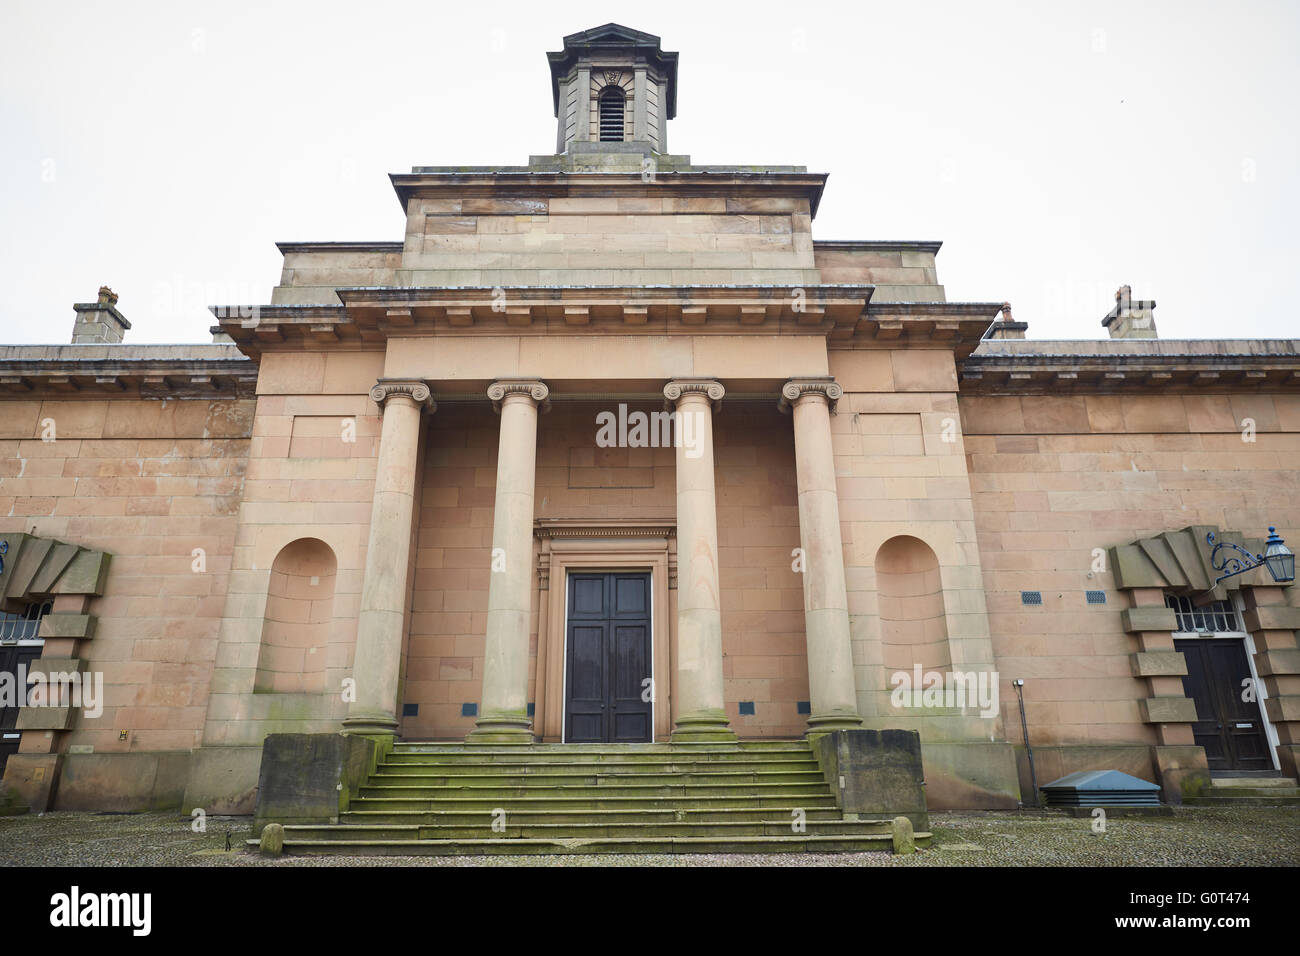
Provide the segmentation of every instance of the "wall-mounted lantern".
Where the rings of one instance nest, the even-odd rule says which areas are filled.
[[[1211,564],[1214,570],[1225,572],[1214,581],[1215,585],[1228,578],[1265,566],[1274,580],[1281,585],[1295,581],[1295,555],[1285,544],[1274,527],[1270,527],[1264,554],[1253,554],[1237,545],[1227,541],[1215,543],[1215,533],[1207,533],[1207,543],[1212,545]],[[1228,548],[1239,553],[1242,557],[1226,553],[1220,558],[1220,550]]]

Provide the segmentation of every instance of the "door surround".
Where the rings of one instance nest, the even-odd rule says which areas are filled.
[[[568,570],[650,571],[651,579],[652,658],[654,685],[653,727],[655,740],[667,740],[672,728],[671,662],[674,658],[676,607],[676,553],[675,518],[653,519],[539,519],[533,531],[540,544],[537,555],[538,625],[533,727],[535,737],[541,742],[558,743],[563,741],[564,673],[566,642],[566,598]]]
[[[1267,698],[1267,691],[1259,676],[1255,662],[1256,649],[1253,635],[1241,625],[1243,614],[1241,597],[1239,593],[1229,596],[1240,630],[1220,631],[1174,631],[1171,635],[1174,640],[1207,640],[1220,639],[1241,641],[1253,686],[1256,691],[1256,701],[1269,757],[1273,765],[1272,770],[1263,773],[1279,773],[1280,767],[1277,749],[1279,740],[1277,731],[1268,717],[1264,703]],[[1234,771],[1214,771],[1215,774],[1231,775]]]

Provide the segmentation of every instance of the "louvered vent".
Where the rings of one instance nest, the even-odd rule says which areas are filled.
[[[1107,603],[1105,590],[1088,590],[1085,592],[1087,604],[1094,605],[1102,605]]]
[[[1046,807],[1087,807],[1160,806],[1160,786],[1114,770],[1071,773],[1040,788],[1046,794]]]
[[[599,139],[603,142],[620,142],[624,141],[625,125],[625,96],[622,90],[616,87],[608,89],[601,93],[599,100]]]
[[[1040,606],[1043,604],[1041,591],[1022,591],[1021,594],[1022,605],[1031,606]]]

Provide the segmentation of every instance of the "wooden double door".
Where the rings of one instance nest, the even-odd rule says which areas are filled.
[[[1184,654],[1189,673],[1183,678],[1184,692],[1195,702],[1198,719],[1193,726],[1194,742],[1205,749],[1209,771],[1268,772],[1274,768],[1257,692],[1247,659],[1244,641],[1238,638],[1189,638],[1175,640],[1175,648]]]
[[[651,625],[651,574],[647,571],[583,572],[569,572],[567,586],[564,741],[570,743],[621,743],[650,742],[653,738],[652,630]]]
[[[21,735],[15,728],[20,706],[7,706],[11,703],[17,704],[26,699],[27,686],[18,687],[19,665],[27,667],[41,654],[41,647],[30,645],[0,645],[0,674],[6,675],[4,679],[6,686],[13,689],[12,701],[7,692],[0,702],[0,774],[9,756],[18,751]]]

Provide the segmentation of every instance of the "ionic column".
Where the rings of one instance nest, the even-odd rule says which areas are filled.
[[[782,389],[782,409],[791,408],[793,416],[801,545],[804,557],[803,584],[811,711],[808,723],[808,733],[858,728],[863,721],[857,711],[841,533],[829,413],[844,390],[829,377],[789,380]]]
[[[370,398],[381,407],[383,418],[358,622],[353,672],[356,699],[350,703],[343,727],[348,734],[395,736],[407,582],[409,567],[421,413],[435,408],[429,388],[423,381],[381,379],[370,392]]]
[[[527,704],[535,472],[538,406],[548,398],[548,386],[536,380],[502,380],[493,383],[487,391],[501,417],[495,499],[483,683],[477,727],[465,739],[475,743],[531,743],[533,738]]]
[[[674,380],[664,387],[665,398],[675,407],[676,489],[678,561],[677,668],[673,690],[678,715],[671,739],[675,743],[736,741],[725,712],[712,422],[713,407],[725,394],[722,384],[712,380]]]

